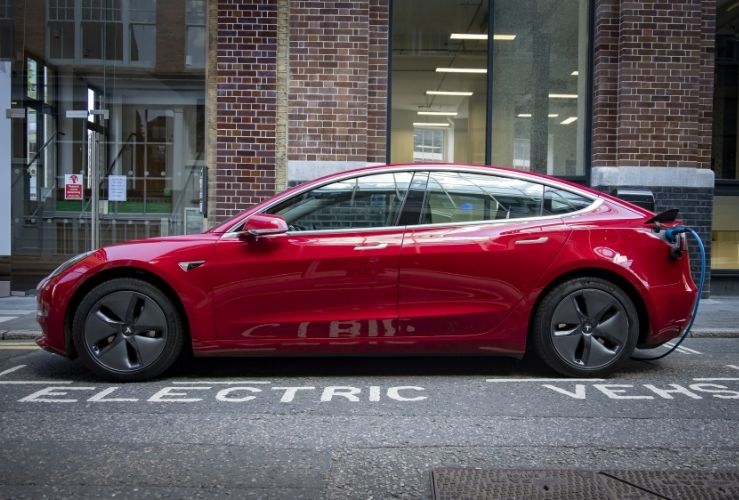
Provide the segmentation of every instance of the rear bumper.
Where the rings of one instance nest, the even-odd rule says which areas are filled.
[[[648,309],[650,328],[645,338],[641,339],[639,347],[654,347],[662,344],[680,335],[691,319],[697,293],[697,288],[692,279],[688,277],[681,282],[670,285],[652,287],[643,295],[649,298]]]

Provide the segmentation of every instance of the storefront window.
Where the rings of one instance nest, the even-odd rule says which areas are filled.
[[[398,0],[393,2],[392,71],[391,162],[433,161],[483,163],[485,158],[487,44],[488,2],[457,3],[444,0]]]
[[[739,196],[736,196],[739,177],[737,162],[739,155],[739,142],[736,137],[739,129],[739,9],[735,9],[734,1],[722,0],[717,3],[717,23],[712,140],[712,166],[716,179],[716,184],[713,213],[711,260],[711,269],[734,272],[739,271],[739,220],[736,216],[739,212]]]
[[[585,137],[588,89],[587,84],[589,49],[589,1],[527,0],[499,0],[459,3],[443,1],[397,0],[393,3],[391,153],[391,162],[434,161],[489,163],[563,176],[585,176]],[[488,49],[492,48],[492,66],[488,68]],[[426,144],[429,134],[437,138],[434,144]],[[487,116],[492,116],[492,122],[487,124]],[[492,11],[492,31],[489,15]],[[488,101],[488,90],[493,98]]]
[[[178,27],[168,21],[186,18],[186,2],[158,2],[151,0],[42,0],[14,4],[13,24],[27,36],[15,38],[11,53],[10,101],[3,108],[11,108],[11,150],[1,149],[3,163],[11,162],[7,181],[11,187],[11,287],[15,290],[29,290],[57,264],[75,253],[123,240],[183,233],[203,229],[199,207],[201,170],[204,166],[205,70],[186,65],[184,44],[172,44],[169,38],[157,39],[156,32],[166,32],[176,39],[186,40],[184,22]],[[0,0],[0,15],[9,11]]]
[[[493,63],[493,88],[492,163],[561,176],[581,176],[585,174],[584,144],[585,135],[588,58],[588,1],[534,0],[494,0],[494,32],[508,34],[512,40],[496,42]]]
[[[712,268],[719,270],[739,270],[739,219],[737,215],[739,211],[739,196],[715,196],[714,202],[711,255]]]

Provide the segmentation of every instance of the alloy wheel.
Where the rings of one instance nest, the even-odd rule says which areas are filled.
[[[97,363],[109,370],[122,373],[138,371],[154,363],[160,356],[165,348],[167,339],[167,318],[162,308],[150,297],[137,291],[125,290],[109,293],[98,300],[89,311],[85,319],[84,328],[84,341],[89,352]]]
[[[603,290],[588,288],[575,291],[564,297],[556,306],[552,315],[550,330],[552,343],[558,356],[567,363],[578,368],[598,369],[608,365],[617,359],[629,338],[629,319],[624,305],[613,295]]]

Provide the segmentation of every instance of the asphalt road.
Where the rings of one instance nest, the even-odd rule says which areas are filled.
[[[19,341],[0,342],[0,498],[174,497],[179,498],[417,498],[429,495],[429,470],[439,466],[512,468],[737,470],[739,459],[739,339],[689,339],[685,345],[688,349],[656,363],[633,362],[610,380],[560,380],[533,362],[486,358],[302,359],[200,359],[179,367],[167,377],[150,383],[114,384],[98,381],[79,364],[35,349]]]

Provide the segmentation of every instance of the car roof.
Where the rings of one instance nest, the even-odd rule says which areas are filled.
[[[239,223],[241,219],[261,210],[264,205],[269,205],[298,193],[312,189],[331,182],[364,174],[397,172],[436,171],[455,171],[502,175],[508,177],[532,181],[555,187],[560,187],[594,199],[601,198],[609,200],[644,215],[650,215],[650,212],[591,188],[569,181],[544,174],[506,167],[476,164],[458,163],[434,163],[404,163],[376,164],[335,172],[304,182],[266,199],[260,203],[252,206],[212,228],[210,232],[222,232]]]

